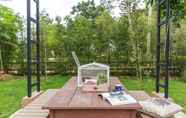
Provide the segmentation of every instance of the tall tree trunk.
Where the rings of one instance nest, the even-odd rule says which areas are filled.
[[[3,69],[3,61],[1,48],[0,46],[0,68],[3,72],[4,67]]]
[[[133,29],[132,22],[131,13],[130,15],[131,11],[130,4],[127,0],[126,2],[127,8],[128,17],[129,25],[129,36],[131,40],[132,53],[131,57],[132,55],[133,60],[135,60],[136,64],[136,75],[139,79],[140,78],[139,75],[140,75],[139,72],[140,67],[138,57],[138,46],[137,42],[138,44],[137,39],[135,42],[134,38],[135,34]]]
[[[147,35],[147,48],[146,53],[148,60],[148,62],[151,58],[151,35],[152,37],[151,30],[151,21],[152,17],[151,19],[152,15],[152,7],[150,3],[147,8],[148,10],[148,16],[147,20],[148,30],[149,28]]]
[[[46,47],[44,52],[45,52],[44,56],[45,54],[45,61],[44,59],[45,65],[45,79],[47,79],[47,58],[48,60],[47,54],[47,50]]]
[[[110,66],[110,63],[111,61],[110,62],[111,58],[110,60],[111,56],[110,46],[107,51],[107,62]]]

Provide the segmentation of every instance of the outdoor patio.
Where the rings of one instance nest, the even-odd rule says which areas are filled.
[[[61,1],[39,0],[26,0],[22,6],[14,1],[0,1],[0,102],[0,118],[99,118],[186,118],[186,104],[185,100],[186,96],[186,68],[185,64],[186,60],[186,31],[186,19],[185,15],[186,9],[186,1],[168,0],[149,0],[145,1],[141,0],[86,0],[78,1],[74,0],[68,1]],[[22,10],[18,12],[14,9],[21,9],[24,5],[27,9]],[[18,8],[13,7],[18,6]]]
[[[59,89],[50,89],[39,95],[32,95],[34,96],[31,103],[30,103],[24,107],[13,114],[10,118],[45,118],[49,117],[51,118],[55,118],[54,116],[50,114],[49,110],[51,106],[54,107],[51,109],[56,109],[54,108],[61,109],[82,109],[80,110],[87,109],[103,109],[103,106],[99,103],[103,103],[102,102],[100,98],[94,99],[94,97],[90,97],[93,98],[95,102],[87,102],[86,104],[85,103],[85,102],[80,100],[79,98],[84,99],[89,98],[87,95],[92,96],[98,96],[93,94],[95,93],[89,94],[87,94],[85,97],[82,93],[83,96],[81,98],[78,94],[78,91],[77,93],[73,93],[71,94],[70,90],[74,90],[77,89],[72,87],[77,85],[75,81],[76,77],[74,77],[69,80],[68,81],[63,88]],[[128,92],[129,94],[133,96],[136,100],[141,101],[151,98],[145,91],[137,91],[135,90],[129,91],[125,88]],[[133,105],[116,106],[115,108],[106,103],[105,105],[105,103],[103,104],[106,109],[131,109],[135,109],[137,108],[137,104],[133,106]],[[112,89],[114,89],[114,85],[120,83],[116,76],[111,78],[112,82]],[[180,112],[173,117],[170,118],[183,118],[185,117],[184,113]],[[146,115],[143,116],[143,118],[156,118],[160,117],[153,113],[151,114],[150,115],[152,117],[149,117]],[[122,113],[117,113],[117,115],[121,114],[120,115],[122,116],[117,116],[119,118],[119,117],[123,117]],[[74,117],[69,114],[66,116],[62,116],[65,117]],[[76,116],[80,113],[76,113],[78,114],[73,114],[77,117],[81,117],[80,116]],[[104,117],[99,114],[98,117]],[[77,94],[78,96],[76,97],[73,95]],[[75,107],[74,105],[75,108],[72,108],[74,103]],[[112,110],[112,113],[111,118],[112,118],[113,112]],[[74,96],[74,99],[70,97]],[[144,114],[146,114],[147,113],[143,111]],[[73,103],[69,104],[71,100],[71,102]],[[55,106],[55,102],[56,104],[58,106]],[[84,104],[85,104],[87,106],[84,106]],[[64,107],[64,108],[62,107],[63,105]],[[139,106],[138,106],[139,108],[141,107]],[[89,116],[90,118],[92,117],[90,116]],[[54,97],[57,96],[59,97]],[[154,96],[157,97],[159,96]]]

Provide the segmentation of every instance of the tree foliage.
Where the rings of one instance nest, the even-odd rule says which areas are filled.
[[[0,5],[0,48],[1,52],[2,60],[1,60],[4,67],[4,69],[6,69],[8,65],[7,65],[10,60],[11,56],[16,56],[12,54],[15,53],[16,53],[16,48],[18,44],[18,40],[16,35],[17,33],[20,29],[20,17],[16,14],[10,9],[2,5]]]
[[[80,2],[72,8],[72,12],[67,16],[63,20],[60,16],[56,16],[56,18],[51,18],[49,14],[44,10],[40,13],[41,35],[41,53],[42,61],[49,61],[49,58],[54,58],[56,62],[65,62],[63,67],[67,67],[69,65],[73,62],[71,55],[71,51],[76,51],[76,52],[82,63],[87,63],[93,61],[108,63],[112,67],[120,67],[122,68],[128,66],[137,68],[137,76],[141,73],[140,68],[147,65],[142,62],[151,61],[154,63],[156,52],[156,13],[155,4],[153,4],[152,14],[150,22],[151,25],[148,24],[148,16],[146,8],[138,8],[141,1],[137,0],[101,0],[99,5],[95,4],[94,0],[89,0]],[[25,33],[24,29],[25,25],[24,19],[22,19],[10,9],[1,5],[0,8],[0,47],[2,54],[4,66],[8,61],[16,61],[19,59],[17,57],[21,55],[23,59],[19,62],[24,61],[25,56],[21,54],[26,48],[26,39],[23,34],[21,39],[17,34],[21,32]],[[172,50],[173,58],[177,59],[184,56],[185,44],[180,42],[185,42],[184,38],[185,36],[185,24],[186,22],[184,18],[180,19],[172,19],[181,23],[180,28],[173,25],[172,28],[172,41],[173,39]],[[185,6],[178,3],[171,7],[176,10],[173,11],[175,15],[177,10],[185,11]],[[116,17],[111,13],[116,7],[120,8],[120,16]],[[147,34],[149,30],[151,34],[150,48],[148,48],[147,43]],[[146,53],[148,49],[151,54],[148,58]],[[56,64],[57,66],[62,67],[61,64]],[[118,7],[115,3],[115,2],[117,2]],[[164,34],[162,31],[162,37]]]

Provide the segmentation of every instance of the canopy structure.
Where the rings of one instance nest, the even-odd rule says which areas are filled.
[[[36,14],[36,17],[32,17],[31,14],[31,0],[27,0],[27,85],[28,97],[31,97],[32,95],[33,86],[34,88],[35,86],[38,93],[40,90],[40,81],[41,69],[40,48],[40,17],[39,0],[33,0],[35,4],[34,4],[36,7],[36,9],[34,9]],[[34,83],[32,80],[32,74],[34,73],[33,68],[34,67],[36,67],[36,80]],[[36,27],[36,36],[33,36],[32,33],[33,25],[32,25],[33,23]],[[36,54],[34,55],[32,54],[33,46],[37,47],[36,48]]]
[[[169,97],[169,82],[171,66],[171,46],[170,29],[171,10],[170,5],[170,0],[157,0],[157,36],[156,53],[156,92],[158,93],[160,92],[160,88],[163,88],[164,90],[164,97],[167,98]],[[161,56],[161,50],[163,50],[161,44],[162,40],[164,40],[164,47],[165,45],[164,54],[166,56],[162,57]],[[162,30],[164,28],[166,37],[164,38],[161,37]],[[164,9],[165,13],[165,14],[162,15],[161,13]],[[161,72],[166,73],[162,76]],[[161,78],[164,81],[162,82],[161,83]],[[164,6],[166,7],[161,7]],[[162,61],[163,60],[165,61]]]
[[[170,36],[170,19],[171,17],[170,0],[157,0],[157,36],[156,53],[157,51],[156,58],[156,92],[159,93],[161,88],[165,89],[164,90],[164,97],[168,99],[169,94],[168,93],[169,84],[170,66],[170,41],[171,43]],[[31,15],[31,0],[27,0],[27,83],[28,93],[28,97],[32,97],[32,87],[36,86],[37,87],[37,91],[40,91],[40,76],[41,72],[40,63],[40,36],[39,15],[39,0],[33,0],[36,4],[36,18],[32,18]],[[78,65],[79,68],[78,71],[91,70],[107,70],[107,76],[109,79],[108,75],[109,75],[108,67],[104,65],[96,63],[92,63],[87,65],[81,66],[80,67],[80,62]],[[37,79],[36,83],[32,83],[32,65],[36,63],[37,71]],[[32,27],[31,26],[31,22],[35,23],[37,27],[36,34],[37,34],[36,39],[37,40],[33,40],[31,34]],[[32,54],[31,56],[32,48],[32,44],[36,44],[37,48],[36,60],[32,61]],[[165,56],[163,59],[160,58],[161,42],[165,42],[165,48],[164,52]],[[166,36],[165,41],[161,41],[161,31],[162,27],[166,29]],[[80,84],[80,79],[83,74],[79,74],[78,76],[79,86]],[[164,71],[164,75],[165,77],[160,77],[161,73],[159,72]],[[160,80],[161,78],[165,78],[163,83],[159,83],[161,82]],[[165,14],[161,14],[163,10],[164,12],[165,10]],[[163,63],[160,61],[164,59]],[[164,6],[166,7],[161,7]]]

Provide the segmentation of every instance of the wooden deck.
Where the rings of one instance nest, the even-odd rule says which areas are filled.
[[[44,109],[140,109],[142,108],[140,104],[136,103],[132,104],[120,105],[114,106],[109,103],[108,102],[101,99],[96,92],[88,92],[82,91],[82,88],[77,88],[76,83],[76,79],[74,76],[73,78],[69,80],[63,88],[59,90],[56,94],[48,103],[43,106]],[[115,86],[115,85],[120,83],[119,79],[116,77],[111,77],[111,89],[113,90]]]
[[[83,91],[81,87],[77,87],[76,80],[75,76],[73,78],[68,81],[64,87],[57,92],[55,96],[50,99],[48,103],[43,106],[44,109],[49,109],[50,113],[49,117],[52,118],[104,118],[102,117],[111,118],[124,118],[125,115],[125,118],[136,118],[136,116],[137,112],[143,107],[138,103],[129,104],[121,105],[112,105],[108,102],[104,100],[99,96],[97,92],[91,92]],[[113,90],[114,89],[116,84],[120,84],[119,78],[115,77],[111,77],[111,90]]]
[[[57,91],[57,89],[52,89],[48,90],[44,93],[41,95],[35,100],[27,106],[19,110],[11,116],[9,117],[12,118],[47,118],[49,114],[49,111],[47,110],[43,110],[42,107],[45,103],[46,104],[49,100],[50,99],[55,95]]]
[[[59,90],[55,89],[51,89],[49,90],[48,90],[41,95],[35,100],[27,106],[19,110],[11,116],[9,117],[12,118],[48,118],[49,114],[49,110],[45,109],[45,110],[41,108],[44,106],[48,103],[48,101],[52,99],[56,94]],[[132,96],[138,100],[144,100],[150,98],[150,96],[146,93],[143,91],[129,91],[129,92]],[[186,118],[185,114],[181,112],[177,114],[172,118]],[[63,88],[65,91],[65,89],[67,90],[66,94],[62,96],[64,98],[63,101],[57,101],[60,102],[65,102],[66,98],[68,95],[68,91],[70,91],[70,89],[65,88],[66,84]],[[75,100],[74,102],[71,102],[76,106],[73,106],[77,108],[76,104],[77,104]],[[145,116],[142,118],[151,118],[146,116]],[[67,83],[67,85],[69,84],[73,84],[71,83]],[[89,107],[92,108],[94,107]]]

